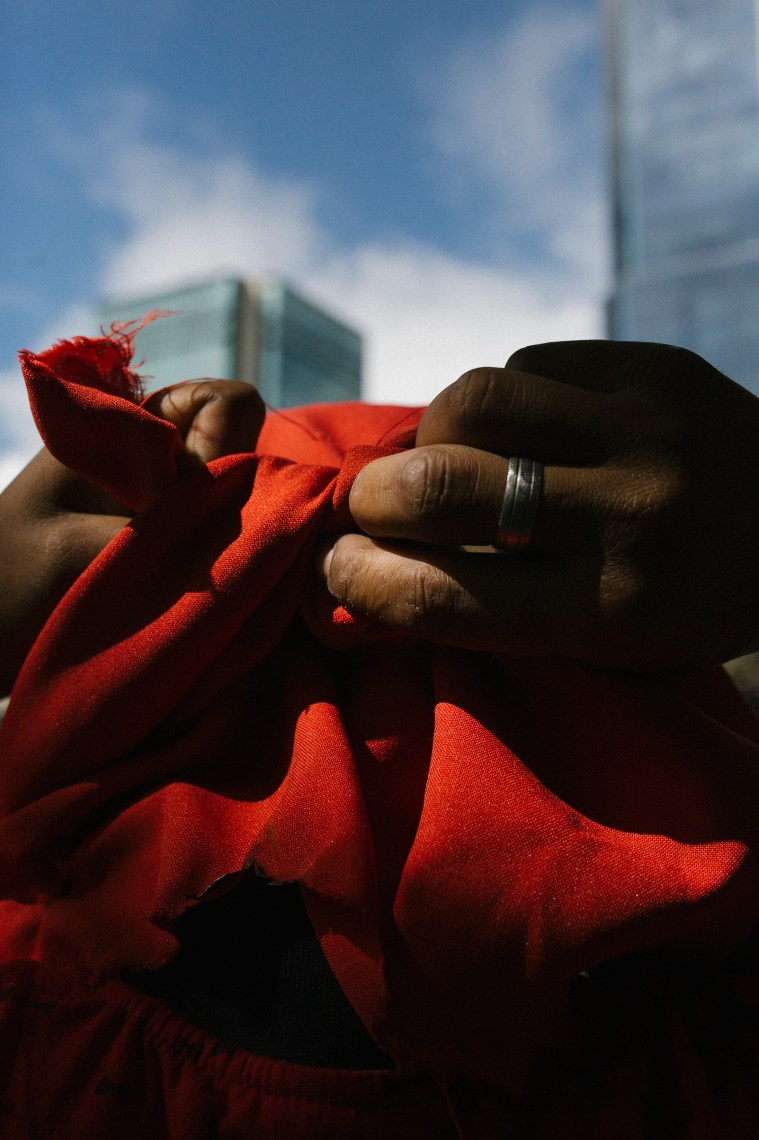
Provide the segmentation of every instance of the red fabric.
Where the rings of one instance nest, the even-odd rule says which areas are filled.
[[[465,1081],[440,1082],[432,1073],[408,1078],[385,1072],[326,1070],[260,1058],[211,1037],[182,1020],[158,1002],[113,979],[97,984],[55,965],[20,962],[3,965],[0,989],[0,1134],[4,1140],[135,1140],[242,1140],[461,1140],[735,1140],[754,1140],[759,1134],[759,1084],[755,1074],[759,1049],[759,988],[755,976],[735,961],[731,969],[669,967],[659,964],[576,981],[553,1043],[536,1058],[526,1089],[517,1100],[502,1089],[490,1089]]]
[[[554,1031],[575,975],[635,950],[661,961],[717,960],[738,946],[758,920],[757,811],[759,738],[755,721],[721,672],[666,685],[567,662],[520,659],[377,639],[369,627],[347,653],[325,648],[350,618],[314,590],[311,568],[314,547],[325,533],[343,526],[349,482],[364,463],[394,446],[408,446],[418,411],[333,404],[268,416],[256,455],[232,455],[177,479],[178,433],[134,402],[109,353],[80,341],[21,358],[35,416],[51,452],[123,498],[138,514],[74,585],[51,618],[22,669],[0,736],[0,921],[0,960],[65,961],[89,978],[162,965],[177,950],[171,922],[222,877],[251,865],[274,879],[298,882],[327,959],[363,1022],[402,1071],[427,1071],[519,1089],[536,1047]]]
[[[401,1078],[384,1072],[325,1070],[260,1058],[214,1039],[187,1024],[159,1003],[112,979],[98,988],[62,971],[52,972],[21,962],[4,970],[0,1004],[0,1135],[5,1140],[235,1140],[389,1140],[456,1140],[442,1091],[433,1078]],[[24,1047],[9,1053],[7,1045],[21,1038]]]

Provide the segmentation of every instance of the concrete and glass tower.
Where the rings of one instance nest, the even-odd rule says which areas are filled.
[[[648,340],[679,344],[695,350],[747,387],[759,391],[759,72],[756,0],[605,0],[611,101],[614,203],[615,287],[609,306],[609,333],[614,338]]]
[[[144,359],[148,391],[192,377],[235,378],[254,383],[268,403],[278,408],[313,403],[361,399],[362,340],[359,334],[312,304],[279,281],[243,281],[223,278],[166,292],[107,303],[98,314],[102,325],[139,318],[152,308],[176,314],[152,323],[136,335],[136,360]]]

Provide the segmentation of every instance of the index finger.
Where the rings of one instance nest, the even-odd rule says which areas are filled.
[[[441,444],[421,447],[373,460],[355,478],[349,499],[351,515],[364,532],[372,537],[404,539],[441,546],[488,546],[494,542],[503,503],[510,460],[494,453],[458,445]],[[535,550],[576,549],[588,543],[600,481],[598,470],[566,467],[545,467],[543,491],[531,543]]]
[[[505,455],[520,455],[556,464],[584,464],[601,462],[615,454],[623,443],[629,420],[629,411],[615,393],[592,391],[543,376],[508,368],[478,368],[466,373],[436,397],[423,415],[417,434],[417,444],[458,443]]]

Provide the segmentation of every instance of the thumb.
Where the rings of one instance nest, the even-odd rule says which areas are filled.
[[[236,381],[202,379],[178,384],[154,393],[142,405],[149,411],[174,424],[182,436],[187,456],[202,464],[230,454],[245,453],[255,450],[259,434],[265,418],[265,406],[257,390],[247,383]]]

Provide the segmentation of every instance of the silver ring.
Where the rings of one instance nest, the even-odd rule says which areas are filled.
[[[504,496],[495,538],[492,545],[500,550],[517,551],[526,549],[531,539],[542,491],[544,467],[540,461],[530,459],[510,457]]]

